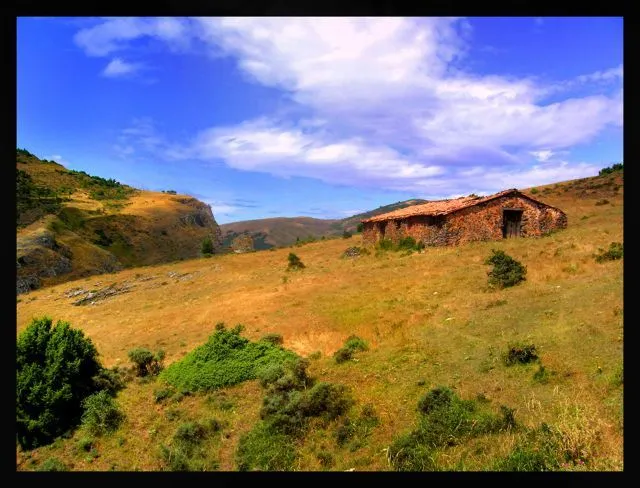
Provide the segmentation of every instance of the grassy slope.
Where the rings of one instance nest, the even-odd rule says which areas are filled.
[[[172,195],[159,192],[144,191],[126,187],[130,193],[126,199],[93,199],[88,188],[82,188],[83,177],[68,171],[63,166],[53,162],[42,162],[38,158],[18,154],[17,168],[28,173],[36,184],[43,185],[58,191],[63,188],[73,189],[69,201],[63,202],[61,211],[56,215],[46,215],[17,230],[18,246],[26,251],[34,248],[33,237],[47,230],[51,231],[58,243],[69,248],[72,255],[72,272],[41,279],[44,286],[101,272],[110,258],[126,267],[173,261],[199,256],[202,241],[213,229],[196,225],[186,225],[179,220],[195,213],[204,205],[187,195]],[[99,235],[95,232],[102,232],[111,240],[96,246]]]
[[[219,226],[225,236],[225,245],[229,244],[234,237],[242,233],[249,233],[257,244],[256,249],[266,249],[272,247],[292,245],[299,237],[302,241],[310,236],[316,239],[323,237],[340,236],[344,230],[355,233],[358,225],[363,219],[409,206],[424,203],[426,200],[412,199],[379,207],[373,210],[342,219],[319,219],[308,217],[278,218],[271,218],[234,222]]]
[[[109,276],[107,282],[133,282],[134,290],[91,306],[75,307],[63,293],[77,286],[92,288],[105,277],[93,277],[28,293],[17,305],[17,329],[22,330],[34,316],[46,314],[82,328],[95,342],[105,365],[127,364],[127,351],[136,346],[165,349],[170,363],[205,341],[217,321],[246,324],[245,335],[254,340],[271,331],[284,335],[284,346],[304,355],[321,350],[322,358],[311,362],[310,373],[322,380],[350,386],[359,405],[372,403],[382,421],[361,448],[354,451],[337,447],[333,437],[337,424],[312,430],[300,447],[299,470],[322,470],[316,455],[321,448],[332,453],[335,463],[331,469],[388,470],[385,450],[396,436],[411,429],[417,419],[416,402],[429,388],[441,384],[453,386],[463,399],[483,393],[495,408],[502,404],[515,408],[516,420],[531,427],[544,421],[565,428],[593,454],[588,469],[622,470],[622,388],[613,386],[610,380],[623,363],[622,260],[597,264],[592,255],[614,241],[622,242],[623,192],[613,190],[621,175],[539,187],[533,196],[567,211],[569,228],[543,238],[475,243],[455,248],[430,248],[423,253],[405,256],[395,253],[348,260],[338,258],[347,246],[360,245],[360,237],[312,243],[294,250],[308,267],[302,272],[285,273],[288,249],[202,259],[125,271]],[[222,435],[211,440],[210,451],[226,471],[235,469],[233,455],[239,437],[256,423],[263,392],[254,380],[223,391],[231,408],[222,409],[219,395],[191,396],[178,403],[154,404],[153,393],[158,384],[133,381],[118,397],[128,417],[120,432],[97,441],[98,458],[91,459],[75,450],[82,433],[27,454],[17,452],[18,469],[35,469],[44,460],[55,455],[75,470],[162,469],[158,451],[160,443],[167,443],[180,422],[214,416],[226,422]],[[441,461],[452,469],[485,469],[496,457],[507,453],[516,440],[512,433],[477,439],[452,448]],[[492,249],[502,249],[528,267],[527,282],[502,292],[486,290],[486,267],[483,262]],[[513,340],[535,343],[545,366],[556,373],[546,385],[532,380],[536,366],[504,367],[498,357]],[[357,360],[337,365],[330,356],[353,333],[369,341],[370,351],[357,354]],[[169,272],[191,273],[190,279],[167,276]],[[177,412],[178,420],[167,420],[167,411]],[[604,197],[611,203],[596,205]]]

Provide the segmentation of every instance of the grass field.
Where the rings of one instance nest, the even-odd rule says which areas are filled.
[[[269,332],[283,335],[284,347],[311,359],[309,373],[317,379],[347,386],[356,400],[348,418],[355,419],[364,405],[371,404],[380,422],[342,446],[334,439],[344,420],[315,421],[306,436],[296,441],[295,470],[392,470],[387,453],[394,440],[414,429],[418,420],[417,402],[427,391],[439,385],[449,386],[463,399],[481,399],[495,412],[501,404],[514,409],[516,421],[526,430],[546,423],[562,432],[562,444],[580,460],[561,467],[567,470],[623,470],[623,425],[621,372],[623,365],[623,260],[596,263],[593,255],[613,242],[623,242],[623,200],[620,175],[538,187],[532,196],[566,211],[569,228],[542,238],[481,242],[450,248],[427,248],[424,252],[410,254],[387,252],[347,259],[339,257],[348,246],[361,246],[360,237],[315,242],[300,247],[212,257],[126,270],[47,287],[21,296],[17,305],[18,333],[35,317],[47,315],[82,329],[95,343],[104,366],[128,365],[127,352],[135,347],[166,351],[166,363],[175,362],[209,338],[217,322],[245,325],[244,336],[255,341]],[[81,428],[70,437],[26,453],[17,448],[18,470],[38,470],[49,458],[57,458],[71,470],[166,470],[160,445],[169,445],[180,423],[217,418],[222,428],[202,441],[208,469],[235,470],[238,440],[257,423],[264,393],[256,379],[213,392],[179,396],[157,403],[153,392],[162,386],[157,379],[134,379],[117,395],[127,419],[116,433],[95,440],[91,452],[77,447],[87,434]],[[437,450],[438,470],[488,470],[513,450],[524,434],[517,430],[476,436]],[[493,249],[501,249],[527,266],[527,280],[513,288],[489,290],[485,260]],[[78,307],[67,294],[72,289],[96,290],[110,285],[130,287],[128,292]],[[541,360],[537,363],[506,367],[500,356],[517,342],[535,345]],[[353,334],[367,341],[369,350],[356,353],[353,360],[338,364],[331,356]],[[293,250],[306,266],[304,270],[286,272],[287,256]],[[543,364],[546,376],[534,376]]]

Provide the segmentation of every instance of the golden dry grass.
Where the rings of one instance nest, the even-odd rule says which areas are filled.
[[[517,421],[532,427],[546,422],[565,432],[565,442],[588,455],[591,469],[622,470],[622,388],[612,386],[610,378],[622,364],[622,260],[597,264],[592,255],[613,241],[622,242],[622,194],[607,196],[611,204],[595,206],[601,194],[582,196],[558,190],[534,196],[567,212],[569,228],[543,238],[482,242],[451,248],[430,248],[419,254],[388,253],[378,257],[373,254],[352,260],[339,258],[346,247],[360,244],[360,237],[322,241],[295,248],[216,257],[133,269],[66,283],[31,292],[17,304],[17,328],[19,333],[33,318],[45,314],[83,329],[96,345],[106,366],[127,364],[127,351],[137,346],[166,350],[168,363],[177,360],[208,338],[217,322],[246,325],[244,335],[254,340],[270,332],[283,334],[285,346],[304,356],[320,350],[322,357],[311,362],[310,373],[321,380],[350,386],[358,406],[373,403],[381,423],[355,453],[337,447],[332,436],[335,427],[313,429],[300,447],[300,470],[319,470],[318,449],[332,451],[335,462],[331,469],[389,470],[385,450],[397,435],[411,430],[417,417],[416,402],[431,386],[451,385],[463,399],[483,393],[495,408],[502,404],[515,408]],[[35,450],[30,457],[57,456],[77,469],[144,469],[160,469],[157,447],[171,436],[174,425],[163,416],[168,407],[153,404],[152,391],[158,385],[131,383],[118,397],[128,417],[127,424],[98,449],[103,455],[90,463],[80,462],[70,447],[79,434],[57,447]],[[254,381],[227,390],[237,404],[231,412],[212,411],[203,396],[189,397],[178,405],[190,419],[226,414],[228,439],[223,436],[211,446],[221,469],[231,470],[238,437],[255,423],[263,392]],[[496,456],[505,455],[515,442],[512,433],[499,438],[481,438],[443,453],[441,462],[453,469],[483,469]],[[515,287],[499,291],[488,290],[484,260],[492,249],[501,249],[528,267],[527,281]],[[544,366],[554,373],[547,384],[532,380],[537,365],[505,367],[499,357],[515,340],[536,344]],[[92,305],[74,306],[64,293],[76,287],[91,289],[126,282],[134,286],[132,291]],[[369,342],[370,350],[356,355],[357,360],[337,365],[330,356],[354,333]],[[303,271],[286,272],[287,254],[293,250],[307,266]],[[19,469],[34,469],[23,452]],[[144,210],[143,201],[136,200],[126,209]],[[123,448],[115,444],[119,435],[127,439]]]

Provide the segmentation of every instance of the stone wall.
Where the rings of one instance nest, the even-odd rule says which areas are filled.
[[[364,224],[363,235],[363,243],[373,244],[381,238],[381,230],[384,230],[384,237],[395,241],[407,235],[430,246],[455,245],[475,241],[503,239],[503,209],[523,209],[521,224],[521,237],[541,236],[553,230],[567,228],[567,216],[559,210],[517,195],[508,195],[503,197],[466,208],[443,217],[414,216],[385,222],[369,222]]]

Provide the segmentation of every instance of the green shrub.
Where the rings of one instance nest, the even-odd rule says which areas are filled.
[[[342,348],[338,349],[333,356],[336,362],[340,364],[349,360],[353,358],[354,353],[358,351],[364,351],[368,350],[368,346],[366,342],[362,339],[352,334],[345,342]]]
[[[258,371],[270,365],[283,363],[285,360],[295,358],[295,354],[265,341],[252,342],[241,336],[242,326],[238,326],[228,331],[223,324],[217,324],[215,333],[211,335],[206,343],[196,348],[181,360],[173,363],[160,374],[161,379],[178,388],[187,391],[208,391],[235,384],[248,380],[256,378]]]
[[[437,460],[439,452],[456,445],[470,438],[510,430],[516,426],[513,410],[503,406],[499,416],[483,409],[487,406],[474,400],[461,400],[451,389],[445,386],[439,386],[426,394],[418,403],[418,409],[421,413],[417,427],[409,433],[398,437],[389,447],[388,458],[394,469],[402,471],[430,471],[440,469]]]
[[[48,443],[78,423],[82,414],[82,401],[97,390],[94,380],[102,368],[97,358],[98,354],[92,342],[81,330],[71,328],[69,323],[60,321],[53,328],[51,317],[35,318],[19,336],[16,345],[16,363],[17,371],[16,394],[17,439],[22,448],[28,449]]]
[[[618,242],[611,242],[609,248],[609,249],[605,251],[599,248],[600,253],[595,256],[596,262],[600,263],[606,261],[622,259],[623,255],[623,244]]]
[[[208,471],[217,469],[218,465],[217,460],[210,460],[208,456],[209,451],[202,446],[203,443],[211,434],[220,430],[221,425],[216,419],[212,419],[204,423],[194,422],[187,422],[180,425],[176,430],[173,436],[170,446],[160,445],[161,454],[166,467],[172,471]]]
[[[536,361],[539,359],[536,349],[536,346],[532,344],[518,344],[509,345],[507,352],[504,354],[503,358],[505,365],[510,366],[516,364],[525,364]]]
[[[137,369],[137,375],[141,377],[157,375],[162,370],[165,353],[161,350],[154,354],[146,348],[136,348],[129,351],[128,354],[129,359],[133,362]]]
[[[283,337],[281,334],[275,333],[269,333],[264,336],[259,340],[264,341],[265,341],[274,345],[282,345],[284,341],[283,342]]]
[[[213,254],[214,252],[214,247],[213,242],[210,236],[208,236],[203,239],[201,246],[201,253],[205,256],[209,256]]]
[[[490,286],[499,288],[510,287],[515,285],[526,279],[526,267],[516,260],[509,256],[503,250],[492,250],[492,255],[485,260],[485,264],[489,265],[493,265],[493,269],[487,273],[489,278],[488,280]]]
[[[47,459],[39,466],[38,471],[68,471],[67,466],[61,461],[58,458],[52,457]]]
[[[616,172],[620,172],[623,171],[623,163],[616,163],[611,166],[612,167],[607,167],[600,170],[599,172],[599,176],[602,176]]]
[[[302,269],[306,267],[303,263],[297,255],[293,253],[289,253],[288,258],[288,263],[287,270],[291,270]]]
[[[77,443],[77,447],[79,451],[89,452],[93,449],[95,444],[95,440],[91,437],[84,437],[80,439],[79,439]]]
[[[153,393],[155,403],[160,403],[165,400],[171,398],[175,392],[174,388],[168,387],[161,387],[163,388],[155,389]]]
[[[251,431],[241,436],[236,453],[236,463],[238,471],[289,471],[293,469],[298,456],[294,445],[289,437],[281,433],[275,432],[267,425],[259,422]]]
[[[328,421],[336,418],[345,413],[354,402],[345,386],[320,382],[316,383],[306,372],[310,361],[300,358],[287,361],[279,367],[273,366],[260,369],[260,383],[267,389],[260,414],[262,420],[247,434],[241,437],[237,453],[238,470],[286,470],[291,469],[296,459],[295,440],[303,436],[306,431],[310,418],[317,417]]]
[[[84,408],[84,412],[82,416],[82,425],[93,435],[101,435],[113,432],[118,429],[124,419],[124,415],[114,400],[107,391],[103,390],[86,398],[83,403]]]
[[[509,454],[495,462],[494,471],[510,471],[514,472],[531,471],[551,471],[559,469],[563,462],[570,462],[574,461],[574,456],[562,448],[561,435],[557,430],[551,429],[548,425],[543,423],[538,428],[530,430],[519,441]]]

